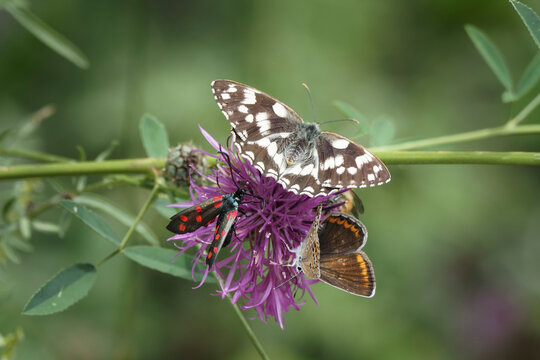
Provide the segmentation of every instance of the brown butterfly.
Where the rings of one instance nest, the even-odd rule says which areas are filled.
[[[367,255],[359,250],[364,246],[367,239],[367,230],[361,222],[351,215],[341,213],[329,215],[320,225],[321,209],[319,205],[316,218],[312,225],[304,242],[295,251],[296,257],[293,263],[299,272],[303,272],[307,278],[318,279],[335,287],[355,295],[371,297],[375,294],[375,279],[373,267]]]

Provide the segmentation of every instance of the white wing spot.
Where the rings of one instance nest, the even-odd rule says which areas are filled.
[[[287,117],[288,113],[284,106],[278,102],[276,102],[272,107],[275,114],[279,116],[284,118]]]
[[[324,161],[324,165],[323,169],[325,170],[336,167],[335,166],[335,158],[333,157],[329,157]]]
[[[246,121],[250,123],[252,123],[254,119],[254,118],[253,114],[248,114],[245,118]]]
[[[344,173],[345,171],[345,167],[341,166],[342,167],[338,167],[336,170],[336,173],[340,175]]]
[[[257,113],[255,117],[256,119],[256,121],[260,121],[267,120],[268,118],[268,114],[265,112],[259,112],[261,113]]]
[[[254,153],[250,151],[245,151],[244,154],[246,156],[252,160],[253,161],[255,157],[254,158]]]
[[[229,85],[229,87],[227,91],[227,92],[232,93],[237,92],[237,87],[236,89],[235,85]]]
[[[352,175],[355,175],[357,173],[358,169],[355,167],[351,167],[347,168],[348,173]]]
[[[257,124],[259,128],[260,133],[263,134],[270,129],[270,122],[268,121],[259,121]]]
[[[257,161],[256,167],[260,169],[258,170],[264,171],[265,167],[265,166],[263,162],[259,161],[258,163]]]
[[[311,173],[314,167],[314,165],[315,164],[311,163],[310,164],[306,166],[301,170],[300,174],[301,176],[305,176]]]
[[[276,142],[272,142],[268,148],[267,147],[267,152],[270,157],[274,157],[276,155],[277,151],[277,144]]]
[[[336,139],[331,142],[332,146],[337,149],[345,149],[348,147],[349,143],[350,142],[344,139]]]
[[[226,93],[222,93],[221,95],[222,99],[226,100],[230,99],[230,94]]]
[[[256,102],[256,96],[254,91],[248,89],[244,89],[244,94],[245,98],[243,99],[241,103],[244,104],[255,104]]]
[[[238,107],[238,111],[242,113],[248,113],[248,109],[245,105],[241,105]]]
[[[341,166],[344,162],[344,160],[343,155],[337,155],[335,158],[335,167]]]
[[[370,182],[375,180],[375,175],[371,173],[367,175],[368,182],[369,180]]]

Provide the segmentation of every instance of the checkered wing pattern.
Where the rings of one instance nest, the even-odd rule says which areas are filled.
[[[229,80],[217,80],[212,83],[212,90],[219,108],[231,124],[235,138],[235,144],[242,156],[264,175],[275,179],[286,189],[296,194],[305,194],[311,197],[330,194],[342,188],[375,186],[388,182],[391,176],[383,163],[361,146],[340,135],[328,132],[320,132],[317,124],[306,124],[294,110],[271,96],[249,86]]]

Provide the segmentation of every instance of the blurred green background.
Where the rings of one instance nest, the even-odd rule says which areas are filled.
[[[501,125],[532,99],[532,95],[511,106],[500,101],[501,87],[472,44],[462,27],[468,22],[480,27],[500,46],[516,78],[538,50],[515,11],[507,1],[453,0],[431,1],[245,1],[30,1],[33,12],[80,47],[90,60],[90,69],[80,70],[35,39],[6,12],[0,12],[0,130],[17,124],[44,105],[54,104],[56,111],[23,146],[68,157],[77,157],[76,145],[82,145],[92,159],[116,138],[121,142],[113,158],[145,157],[137,131],[141,114],[151,112],[166,125],[172,143],[192,140],[208,148],[197,128],[198,123],[224,143],[229,127],[213,100],[209,85],[216,78],[233,79],[266,91],[293,107],[309,122],[313,117],[302,82],[310,85],[319,122],[344,117],[332,104],[337,99],[356,106],[371,124],[382,118],[391,120],[397,140],[431,137]],[[358,298],[323,284],[312,286],[320,305],[307,298],[302,310],[286,313],[284,331],[275,323],[249,322],[272,359],[475,359],[540,358],[540,171],[534,167],[450,166],[389,166],[393,182],[378,188],[358,191],[367,211],[361,218],[371,233],[365,249],[375,266],[378,293],[371,299]],[[4,264],[0,284],[0,333],[4,335],[22,326],[26,336],[17,349],[17,359],[252,359],[258,357],[228,302],[209,295],[215,284],[192,290],[193,283],[143,268],[120,256],[101,267],[96,284],[87,298],[64,312],[50,317],[31,317],[19,315],[29,296],[60,269],[76,262],[98,261],[113,248],[76,220],[65,238],[35,233],[32,239],[33,252],[20,254],[21,264]],[[458,150],[540,151],[538,136],[524,136],[441,147]],[[148,192],[127,187],[101,192],[123,209],[136,215]],[[170,236],[164,228],[167,221],[153,210],[144,218],[164,241]],[[335,123],[324,127],[351,137],[358,130],[352,123]],[[46,219],[58,219],[60,208],[45,214]],[[11,190],[13,182],[0,183],[4,195]],[[526,122],[538,122],[540,111],[535,111]],[[126,229],[111,222],[119,235]],[[354,138],[369,146],[371,142],[365,138]]]

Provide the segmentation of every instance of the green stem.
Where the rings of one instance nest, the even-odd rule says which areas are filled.
[[[126,233],[120,245],[119,250],[120,251],[125,247],[129,239],[135,230],[135,229],[142,218],[151,205],[157,194],[160,188],[157,178],[154,187],[150,195],[147,199],[145,203],[137,215],[133,223]]]
[[[141,159],[112,160],[100,162],[82,162],[58,164],[17,165],[0,167],[0,180],[7,179],[16,179],[34,177],[102,174],[111,173],[151,173],[151,169],[164,167],[164,159],[146,159]],[[439,151],[423,152],[401,151],[382,151],[378,148],[372,152],[386,163],[395,165],[400,164],[487,164],[510,165],[525,165],[540,166],[540,153],[530,152],[459,152]]]
[[[120,249],[117,249],[115,250],[109,254],[95,265],[96,269],[98,267],[120,252]]]
[[[505,126],[510,129],[514,128],[522,121],[539,105],[540,105],[540,94],[538,94],[521,112],[512,119],[509,120]]]
[[[12,179],[36,177],[59,176],[88,175],[104,174],[123,173],[151,173],[152,168],[160,168],[164,167],[165,159],[145,158],[141,159],[110,160],[98,162],[94,161],[56,164],[40,164],[24,165],[0,166],[0,179]]]
[[[229,297],[229,299],[234,310],[236,314],[240,320],[249,338],[256,349],[260,355],[262,359],[269,360],[269,358],[258,339],[245,318],[244,317],[237,305],[232,303],[232,301]]]
[[[10,149],[0,148],[0,155],[10,156],[15,157],[34,160],[55,163],[71,162],[75,160],[69,158],[38,152],[33,151],[29,150],[17,149]]]
[[[540,153],[530,152],[449,152],[445,151],[425,152],[416,151],[412,152],[406,151],[379,151],[373,153],[377,156],[385,163],[390,165],[403,164],[471,164],[496,165],[521,165],[540,166]]]
[[[398,144],[378,147],[371,147],[369,151],[378,152],[393,150],[407,150],[431,147],[439,145],[451,144],[495,137],[500,136],[504,136],[526,134],[540,134],[540,125],[526,125],[511,127],[508,125],[494,128],[490,128],[450,135],[420,140],[406,142]]]

